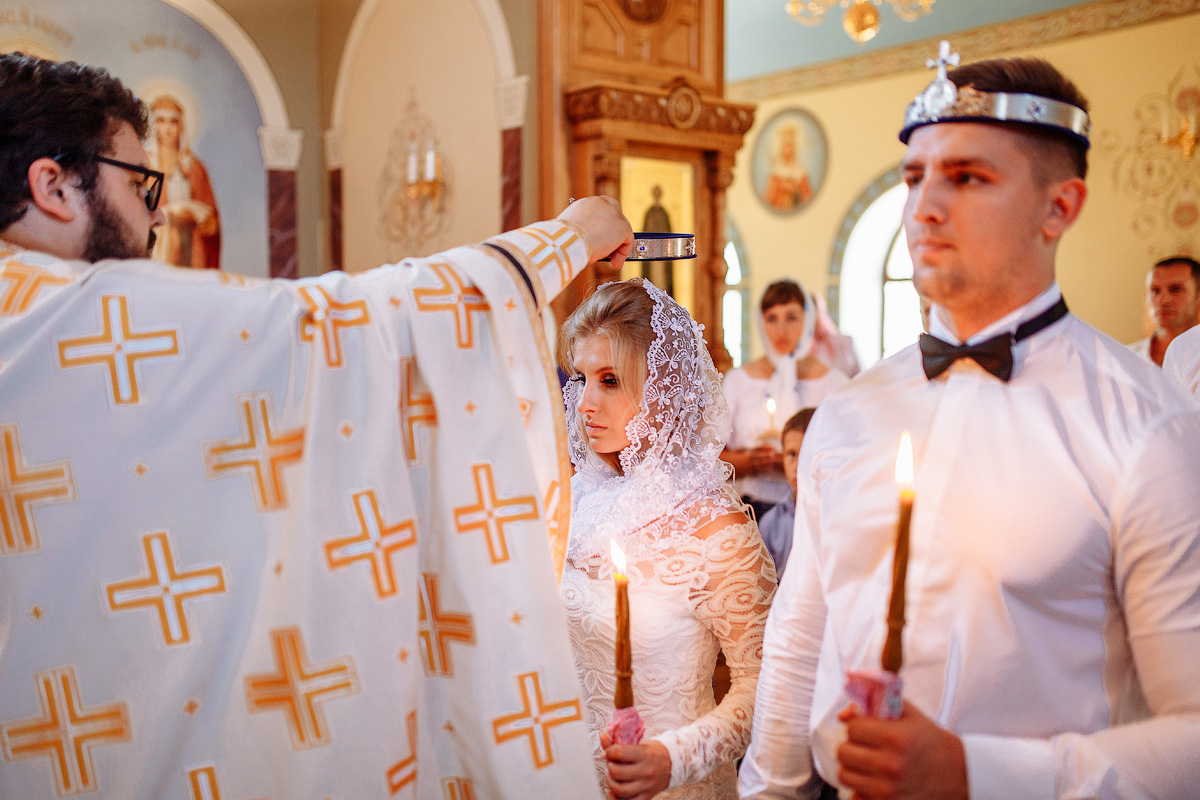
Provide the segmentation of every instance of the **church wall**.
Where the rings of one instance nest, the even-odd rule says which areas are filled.
[[[386,0],[380,3],[349,66],[341,148],[343,160],[345,267],[354,272],[411,255],[423,255],[458,244],[477,241],[500,231],[500,140],[495,89],[497,78],[486,29],[472,0],[443,0],[437,4],[413,0]],[[382,224],[384,176],[390,158],[403,157],[394,150],[393,132],[414,96],[420,113],[429,118],[435,127],[448,176],[447,223],[438,234],[424,241],[418,252],[407,252],[386,238]]]
[[[261,51],[278,83],[286,105],[291,127],[304,133],[301,157],[297,170],[297,224],[299,271],[301,275],[314,275],[324,271],[324,241],[322,219],[322,179],[321,128],[317,99],[313,89],[317,82],[317,61],[312,57],[317,41],[317,0],[215,0],[243,29]]]
[[[1144,336],[1144,278],[1150,263],[1162,256],[1180,249],[1200,252],[1200,226],[1178,227],[1161,215],[1165,200],[1133,196],[1118,180],[1119,168],[1129,170],[1131,151],[1144,124],[1137,120],[1137,110],[1150,94],[1164,94],[1180,72],[1194,84],[1200,75],[1194,43],[1200,39],[1200,13],[1001,54],[1045,57],[1071,77],[1091,100],[1094,146],[1090,157],[1089,198],[1081,218],[1061,243],[1058,262],[1059,282],[1074,312],[1121,342]],[[853,202],[871,182],[898,164],[905,149],[896,139],[905,106],[929,81],[933,73],[922,70],[803,92],[775,96],[761,102],[747,144],[739,154],[729,198],[730,215],[740,232],[752,274],[754,297],[772,280],[789,275],[820,292],[825,289],[835,237]],[[767,210],[753,194],[749,172],[749,158],[761,126],[779,110],[800,106],[816,115],[824,129],[829,147],[828,169],[823,186],[803,212],[783,218]],[[1186,167],[1195,185],[1200,159],[1198,154]],[[969,60],[987,56],[968,52],[962,55]],[[737,85],[730,85],[730,96],[737,98]]]

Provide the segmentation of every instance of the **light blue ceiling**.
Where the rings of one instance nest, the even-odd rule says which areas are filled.
[[[925,39],[946,36],[955,32],[1086,3],[1091,0],[935,0],[930,13],[912,22],[902,22],[895,14],[889,2],[883,2],[880,9],[881,27],[877,36],[866,44],[858,45],[846,35],[842,27],[842,10],[839,4],[830,9],[820,26],[810,27],[793,20],[786,10],[786,0],[730,0],[726,4],[726,81],[736,81],[889,48]]]

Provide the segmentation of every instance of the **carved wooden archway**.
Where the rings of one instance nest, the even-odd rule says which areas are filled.
[[[723,256],[726,226],[725,193],[731,182],[734,157],[753,121],[755,107],[723,101],[723,3],[717,0],[542,0],[538,8],[542,58],[539,68],[539,96],[542,216],[554,216],[570,198],[598,194],[621,198],[621,159],[630,155],[693,165],[696,250],[692,314],[704,327],[714,363],[724,372],[731,360],[724,345],[721,314],[726,266]],[[598,264],[585,271],[555,304],[561,319],[571,312],[594,286],[619,277],[607,264]]]

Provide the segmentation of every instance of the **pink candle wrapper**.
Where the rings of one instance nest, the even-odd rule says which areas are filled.
[[[898,719],[902,709],[902,681],[898,674],[880,670],[848,671],[846,678],[845,691],[855,702],[866,716],[879,719]]]
[[[645,733],[645,724],[634,706],[626,708],[615,709],[607,729],[608,733],[612,738],[614,744],[639,744]]]

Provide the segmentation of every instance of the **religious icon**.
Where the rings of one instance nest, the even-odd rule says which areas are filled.
[[[752,180],[756,194],[765,205],[774,212],[787,215],[800,211],[811,201],[823,182],[826,169],[827,149],[824,133],[815,118],[806,111],[791,109],[778,113],[765,124],[756,142],[752,156]]]
[[[652,187],[651,194],[653,204],[646,210],[641,231],[647,232],[672,233],[670,216],[667,210],[662,204],[663,190],[661,185],[656,184]],[[671,263],[666,261],[648,261],[643,264],[643,276],[669,294],[673,294],[673,276]]]
[[[216,200],[206,167],[191,149],[188,133],[188,118],[182,93],[173,94],[165,92],[150,100],[152,135],[147,150],[151,167],[165,173],[161,204],[167,221],[159,230],[152,257],[169,264],[182,267],[219,269],[221,230]]]

